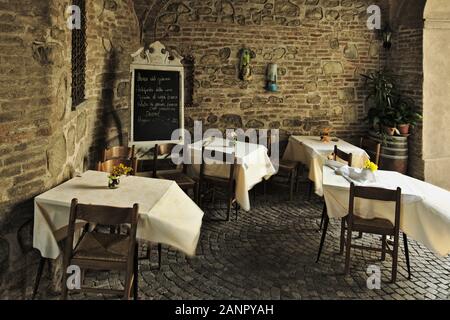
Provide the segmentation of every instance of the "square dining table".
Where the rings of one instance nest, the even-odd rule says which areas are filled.
[[[375,172],[375,182],[366,185],[395,190],[399,186],[402,190],[400,226],[400,230],[405,233],[411,238],[421,243],[439,256],[447,256],[450,252],[450,192],[433,185],[396,172],[379,170]],[[350,182],[342,176],[335,173],[335,170],[325,165],[323,169],[323,190],[329,218],[341,218],[348,215]],[[386,202],[362,199],[355,199],[355,214],[363,218],[369,219],[378,218],[386,219],[393,223],[395,219],[395,204]]]
[[[118,189],[108,189],[108,173],[93,171],[88,171],[36,197],[34,201],[34,223],[33,246],[40,251],[42,258],[56,259],[62,253],[57,243],[66,237],[69,220],[71,200],[77,198],[79,203],[119,207],[132,207],[136,202],[139,206],[139,213],[137,238],[157,243],[167,244],[189,255],[195,255],[197,244],[199,239],[203,216],[203,211],[172,181],[130,176],[122,178]],[[81,228],[85,223],[80,222],[77,227]]]
[[[359,168],[363,167],[366,161],[370,158],[366,151],[347,142],[336,137],[337,141],[326,142],[322,142],[320,137],[316,136],[292,136],[289,138],[288,145],[283,156],[283,160],[287,160],[300,162],[306,166],[309,170],[309,174],[308,178],[314,183],[316,194],[321,197],[323,196],[322,180],[322,169],[328,155],[334,152],[334,148],[335,144],[340,150],[352,154],[352,166]]]
[[[268,151],[267,146],[239,141],[234,144],[227,139],[217,137],[198,141],[190,145],[188,149],[193,163],[189,168],[190,175],[198,176],[200,169],[199,161],[201,161],[201,152],[203,145],[206,150],[213,150],[224,153],[234,153],[238,163],[235,174],[236,184],[236,197],[237,201],[243,210],[248,211],[251,209],[249,191],[256,185],[265,179],[267,180],[277,172],[268,155]],[[207,164],[205,167],[206,174],[218,177],[228,178],[229,172],[229,166],[221,164]]]

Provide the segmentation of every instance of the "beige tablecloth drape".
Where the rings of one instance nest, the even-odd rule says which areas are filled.
[[[336,142],[324,143],[320,141],[320,137],[310,136],[291,136],[289,140],[287,148],[283,156],[284,160],[298,161],[306,165],[309,170],[309,179],[314,182],[315,188],[315,193],[319,196],[323,197],[322,178],[322,168],[326,160],[328,155],[334,151],[334,146],[337,145],[339,149],[347,153],[352,153],[352,167],[363,168],[365,161],[369,159],[368,155],[364,150],[349,143],[341,139]]]
[[[79,203],[120,207],[131,207],[135,203],[139,204],[139,218],[137,234],[137,238],[157,243],[164,243],[180,250],[189,255],[194,255],[196,250],[202,224],[203,212],[178,186],[175,182],[171,181],[137,177],[123,177],[119,188],[111,190],[107,188],[108,179],[106,173],[94,171],[86,171],[81,177],[77,177],[35,198],[33,246],[41,252],[42,257],[56,259],[61,252],[58,244],[66,235],[69,220],[71,199],[77,198]]]
[[[191,158],[198,160],[192,163],[197,163],[201,158],[202,145],[204,144],[206,150],[214,150],[226,153],[235,153],[238,163],[235,174],[236,182],[236,198],[243,210],[248,211],[251,209],[250,202],[249,192],[253,187],[264,179],[268,179],[277,173],[268,155],[268,151],[266,147],[262,145],[247,143],[238,141],[235,146],[229,146],[229,141],[219,138],[212,140],[199,141],[189,146]],[[212,176],[228,178],[229,172],[229,166],[220,164],[209,164],[205,166],[205,173]],[[200,169],[200,164],[195,164],[190,167],[189,173],[193,175],[198,176]]]
[[[421,243],[440,256],[450,255],[450,192],[435,186],[395,172],[387,171],[376,171],[376,186],[384,185],[386,189],[402,188],[401,230],[411,238]],[[324,195],[329,218],[344,218],[348,213],[350,183],[343,177],[335,174],[334,170],[324,165],[323,170],[323,181]],[[380,201],[357,199],[355,203],[355,214],[367,219],[378,218],[386,219],[394,223],[395,215],[394,204]]]

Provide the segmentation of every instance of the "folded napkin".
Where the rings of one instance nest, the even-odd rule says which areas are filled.
[[[350,182],[352,182],[356,185],[361,186],[366,186],[364,185],[372,184],[377,182],[375,175],[372,171],[368,170],[350,167],[347,165],[342,166],[342,167],[335,169],[335,173],[342,176]]]

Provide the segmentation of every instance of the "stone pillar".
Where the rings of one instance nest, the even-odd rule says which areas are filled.
[[[424,94],[423,155],[425,163],[425,177],[426,181],[446,189],[450,190],[450,171],[448,168],[450,161],[450,132],[449,128],[450,120],[450,61],[448,57],[450,56],[450,1],[446,0],[432,0],[427,2],[425,13],[424,48]]]

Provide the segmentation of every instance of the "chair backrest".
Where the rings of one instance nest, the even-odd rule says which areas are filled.
[[[334,160],[336,161],[338,158],[342,160],[347,162],[350,167],[352,166],[352,155],[351,153],[347,153],[341,150],[335,144],[334,151]]]
[[[379,164],[381,149],[381,143],[375,141],[371,139],[364,137],[362,137],[360,143],[360,148],[364,150],[372,155],[374,155],[374,161],[373,161],[376,165],[380,165]]]
[[[132,147],[128,147],[120,146],[112,147],[103,151],[102,157],[102,161],[104,162],[108,160],[118,159],[127,160],[133,159],[135,156],[135,146],[133,145]]]
[[[154,149],[153,158],[153,177],[156,177],[158,168],[159,157],[164,156],[164,159],[169,159],[171,158],[171,154],[173,149],[177,144],[169,143],[167,144],[160,144],[155,145]],[[183,171],[185,171],[184,165],[183,167]]]
[[[355,186],[352,182],[350,187],[349,210],[349,217],[350,221],[353,221],[354,209],[355,198],[387,202],[395,202],[395,222],[394,226],[397,232],[400,226],[401,200],[401,188],[397,188],[397,190],[392,190],[380,188],[368,187]]]
[[[99,162],[97,166],[97,171],[100,171],[110,173],[112,172],[113,168],[121,164],[123,164],[132,168],[133,170],[130,175],[135,175],[136,171],[136,159],[131,160],[127,159],[126,160],[120,159],[112,159],[103,162]]]
[[[65,260],[72,256],[74,234],[76,221],[80,219],[89,223],[118,226],[123,224],[127,224],[131,225],[129,236],[131,238],[129,252],[130,255],[134,254],[133,250],[136,242],[136,237],[138,218],[138,213],[139,207],[137,203],[131,208],[121,208],[104,206],[79,204],[77,199],[72,199],[68,229],[68,234],[66,246],[66,253]]]
[[[229,171],[228,180],[231,185],[234,181],[235,177],[235,172],[237,163],[237,159],[234,153],[231,154],[214,150],[209,150],[205,152],[205,147],[202,147],[202,159],[200,167],[200,175],[199,173],[200,180],[200,184],[203,178],[213,175],[206,175],[205,172],[206,166],[209,164],[221,164],[229,166]]]

